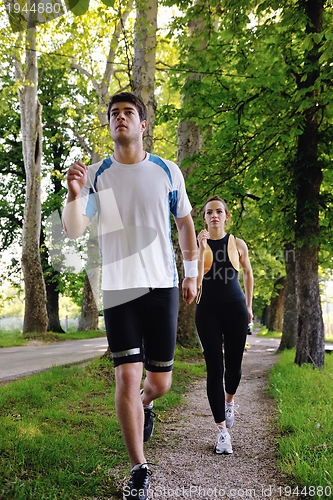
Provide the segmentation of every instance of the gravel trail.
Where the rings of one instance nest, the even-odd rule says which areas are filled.
[[[185,404],[170,415],[166,422],[158,424],[158,432],[152,438],[147,447],[147,458],[152,465],[151,493],[149,498],[170,499],[180,498],[205,499],[248,499],[252,498],[278,500],[289,497],[285,488],[288,484],[286,479],[279,473],[274,423],[276,409],[273,401],[267,393],[267,373],[277,359],[275,354],[276,348],[261,341],[259,345],[253,344],[248,347],[244,355],[242,379],[234,401],[239,406],[234,425],[230,432],[233,449],[233,455],[217,455],[213,453],[216,431],[206,395],[205,380],[195,382],[185,397]]]

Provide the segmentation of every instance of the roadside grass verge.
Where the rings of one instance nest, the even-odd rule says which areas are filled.
[[[294,478],[296,484],[302,485],[309,498],[333,498],[333,421],[332,417],[333,399],[333,354],[327,354],[325,358],[325,365],[323,369],[315,369],[310,365],[304,365],[300,367],[294,363],[295,348],[279,355],[279,361],[275,364],[270,373],[269,389],[276,402],[278,411],[278,425],[281,431],[278,441],[281,457],[281,467],[283,472]],[[297,495],[301,495],[302,488],[300,488]]]
[[[46,343],[62,341],[67,340],[77,340],[94,338],[101,337],[105,337],[105,331],[103,330],[77,331],[78,330],[69,331],[63,334],[49,332],[43,335],[36,332],[25,336],[23,335],[22,331],[18,330],[0,330],[0,347],[6,347],[23,346],[28,344],[29,340],[36,340],[41,341]]]
[[[272,331],[268,330],[266,326],[262,326],[261,325],[260,330],[257,334],[259,337],[274,338],[278,338],[278,339],[282,337],[282,332]]]
[[[12,347],[25,345],[26,342],[21,331],[17,329],[12,329],[14,330],[0,330],[0,347]]]
[[[74,500],[101,497],[121,498],[122,481],[128,480],[129,470],[128,459],[114,407],[114,373],[112,361],[106,359],[97,359],[84,366],[58,367],[0,387],[0,499],[13,500]],[[205,376],[204,363],[201,355],[198,363],[186,363],[186,350],[177,348],[172,387],[168,394],[155,402],[155,411],[158,416],[154,433],[158,434],[159,423],[167,417],[167,410],[174,405],[179,405],[190,383],[195,379]],[[194,351],[190,350],[190,360],[194,360]]]
[[[259,326],[260,330],[256,334],[260,337],[272,338],[276,338],[280,339],[282,336],[282,332],[276,331],[272,331],[268,330],[266,326]],[[333,335],[327,333],[325,336],[325,342],[332,342],[333,344]]]

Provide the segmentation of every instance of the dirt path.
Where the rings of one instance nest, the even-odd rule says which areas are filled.
[[[254,344],[247,349],[244,356],[242,380],[235,401],[239,406],[239,413],[236,417],[234,426],[230,431],[234,454],[227,456],[214,454],[213,449],[216,433],[205,390],[205,381],[200,381],[193,385],[187,395],[184,406],[171,415],[167,422],[158,425],[158,431],[147,445],[147,456],[150,463],[156,464],[151,467],[153,472],[150,498],[169,499],[179,498],[206,499],[234,498],[238,500],[251,498],[278,500],[289,497],[285,493],[286,479],[279,473],[273,422],[276,411],[272,400],[267,393],[267,373],[276,360],[272,345]]]

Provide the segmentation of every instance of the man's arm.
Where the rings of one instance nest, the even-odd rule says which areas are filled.
[[[67,175],[68,195],[66,204],[64,208],[62,217],[64,229],[67,236],[72,239],[77,238],[83,234],[89,222],[89,218],[82,213],[82,206],[80,198],[81,192],[87,180],[87,167],[80,161],[78,161],[69,168]]]
[[[191,262],[193,263],[188,265],[191,269],[190,273],[194,277],[186,277],[186,266],[185,269],[185,276],[182,285],[183,298],[188,305],[195,299],[197,288],[197,251],[196,236],[192,216],[189,214],[182,218],[174,218],[177,226],[179,238],[179,242],[183,257],[185,262]]]
[[[208,231],[205,228],[198,233],[197,240],[199,244],[198,255],[198,269],[197,288],[199,288],[202,284],[203,278],[205,273],[204,262],[205,256],[205,252],[207,248],[207,240],[210,236]]]

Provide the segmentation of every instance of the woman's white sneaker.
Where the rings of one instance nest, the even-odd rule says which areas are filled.
[[[218,432],[216,444],[214,449],[215,453],[220,454],[232,454],[233,452],[231,444],[231,439],[229,434],[227,430],[225,429],[224,429]]]
[[[231,404],[230,406],[230,404],[226,402],[225,407],[225,412],[226,426],[227,428],[231,428],[234,424],[235,412],[238,414],[240,413],[236,410],[239,408],[239,405]]]

